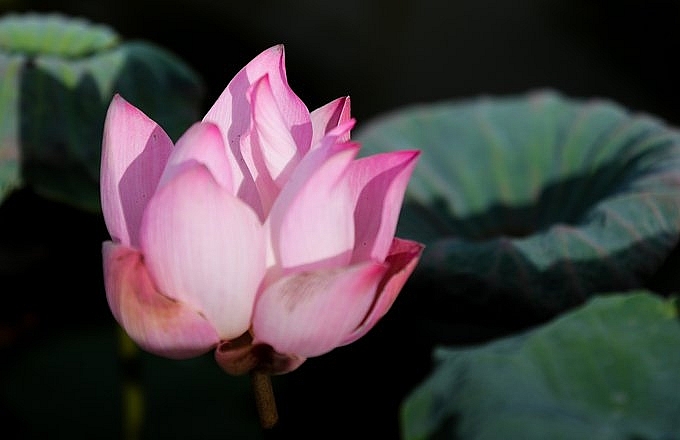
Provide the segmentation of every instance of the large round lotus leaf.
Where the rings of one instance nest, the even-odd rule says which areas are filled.
[[[154,119],[175,139],[200,116],[203,87],[200,78],[184,63],[166,50],[144,42],[123,42],[109,27],[93,25],[83,20],[52,14],[7,15],[0,19],[0,115],[0,202],[9,190],[24,183],[45,196],[93,211],[99,210],[99,165],[103,127],[106,111],[114,93],[119,93]]]
[[[449,299],[452,308],[462,299],[485,306],[491,304],[518,305],[545,318],[581,302],[594,291],[614,291],[640,287],[659,267],[677,242],[680,230],[680,134],[652,116],[632,113],[610,101],[569,99],[548,90],[527,95],[443,103],[406,108],[380,118],[361,128],[355,137],[363,143],[365,154],[398,149],[419,149],[423,151],[408,190],[399,226],[401,236],[423,241],[428,245],[419,268],[420,279],[430,283],[423,293]]]
[[[680,323],[674,303],[644,291],[593,298],[584,306],[530,332],[474,348],[441,348],[435,353],[438,364],[433,373],[409,395],[402,406],[402,426],[404,439],[523,440],[568,439],[610,440],[619,439],[651,440],[680,438]]]

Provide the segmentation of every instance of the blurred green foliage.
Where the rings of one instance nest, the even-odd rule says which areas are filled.
[[[109,27],[57,14],[10,14],[0,18],[0,149],[0,203],[14,189],[27,185],[43,196],[95,212],[99,211],[99,166],[103,123],[108,105],[114,94],[118,93],[151,116],[175,139],[199,117],[204,90],[200,76],[176,56],[161,47],[146,42],[123,40]]]

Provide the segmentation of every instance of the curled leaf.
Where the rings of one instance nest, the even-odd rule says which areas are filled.
[[[361,128],[355,138],[363,143],[365,154],[395,149],[422,148],[422,155],[409,186],[400,223],[399,234],[428,244],[417,274],[428,285],[422,290],[449,305],[435,308],[450,310],[462,301],[481,305],[527,309],[544,319],[583,302],[594,292],[632,289],[644,286],[668,256],[680,237],[680,134],[660,120],[645,114],[635,114],[614,103],[598,99],[582,100],[566,98],[557,93],[543,91],[521,96],[479,99],[410,107],[380,118]]]

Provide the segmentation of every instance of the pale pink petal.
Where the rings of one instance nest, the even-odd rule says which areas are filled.
[[[400,151],[396,152],[378,154],[360,159],[352,163],[346,178],[356,201],[356,209],[354,213],[356,236],[352,262],[370,260],[383,261],[389,250],[394,236],[407,184],[415,166],[419,155],[419,151]]]
[[[170,299],[158,291],[150,278],[141,253],[132,248],[107,241],[103,245],[104,278],[108,303],[115,318],[128,334],[142,349],[167,358],[182,359],[198,356],[208,351],[217,345],[219,338],[215,330],[202,314],[183,302]]]
[[[290,88],[287,81],[285,67],[285,55],[283,45],[276,45],[262,52],[237,73],[205,116],[204,120],[215,122],[226,135],[230,142],[238,142],[238,137],[242,135],[247,131],[250,120],[250,107],[246,99],[247,91],[254,83],[265,75],[269,76],[272,90],[287,125],[292,128],[311,125],[308,109],[302,101]],[[309,145],[311,140],[311,127],[305,132],[301,131],[293,135],[298,145]]]
[[[338,345],[345,345],[355,341],[365,335],[386,313],[392,305],[409,277],[415,268],[419,260],[423,250],[423,245],[412,241],[395,238],[385,262],[388,266],[388,270],[384,275],[377,289],[376,297],[368,315],[360,325]]]
[[[354,245],[354,203],[348,187],[341,180],[358,151],[359,145],[351,143],[344,144],[330,144],[314,150],[307,154],[296,168],[273,205],[267,225],[271,236],[271,250],[277,265],[284,270],[314,270],[322,268],[343,266],[349,263]]]
[[[312,148],[331,130],[341,124],[350,120],[350,97],[341,97],[311,112],[310,114],[313,130],[313,135],[311,144]],[[350,137],[348,132],[338,141],[348,141]]]
[[[215,124],[199,122],[195,124],[186,131],[178,141],[169,158],[164,172],[160,178],[159,188],[187,168],[200,164],[204,165],[210,172],[218,184],[233,194],[233,184],[231,166],[227,156],[221,132]]]
[[[248,135],[251,129],[251,107],[247,97],[248,90],[259,79],[273,70],[277,70],[282,58],[283,48],[279,46],[274,46],[260,54],[237,73],[204,117],[202,121],[215,123],[219,127],[224,139],[228,156],[232,165],[232,172],[235,190],[238,197],[251,206],[258,214],[262,221],[265,215],[253,174],[256,170],[249,168],[250,156],[250,148],[246,148],[247,152],[242,151],[242,142]]]
[[[215,182],[208,170],[203,165],[197,165],[183,171],[159,190],[149,204],[142,222],[141,244],[149,271],[161,291],[172,298],[195,305],[214,325],[222,339],[231,339],[240,335],[248,329],[255,295],[264,272],[265,250],[263,229],[254,211]]]
[[[135,107],[116,94],[113,98],[107,112],[103,134],[100,185],[102,209],[105,222],[111,236],[115,242],[138,247],[139,228],[142,216],[148,201],[154,193],[172,147],[172,142],[160,126]]]
[[[327,143],[342,143],[349,139],[351,130],[356,123],[356,119],[350,118],[338,124],[338,126],[332,128],[326,133],[324,137],[320,139],[315,146],[317,148]]]
[[[374,299],[376,289],[385,272],[386,266],[371,262],[348,267],[292,274],[277,281],[262,292],[258,298],[253,317],[253,325],[254,343],[269,344],[277,353],[298,355],[304,357],[318,356],[332,350],[357,328],[365,317]]]
[[[298,152],[298,148],[287,124],[284,120],[277,103],[273,95],[268,76],[264,76],[254,85],[249,94],[252,106],[253,118],[253,129],[250,134],[249,141],[252,161],[251,170],[258,188],[265,212],[269,210],[281,187],[304,153]]]
[[[217,124],[229,143],[240,149],[240,137],[249,131],[251,114],[250,105],[247,99],[247,91],[259,79],[268,74],[278,70],[283,56],[283,47],[279,45],[268,49],[261,53],[237,73],[207,113],[203,120]]]
[[[277,45],[264,51],[238,72],[205,116],[204,120],[216,123],[222,132],[235,168],[234,173],[237,195],[257,211],[262,220],[266,214],[261,206],[255,181],[252,175],[257,171],[247,168],[252,160],[248,157],[251,149],[247,143],[251,122],[251,107],[247,98],[248,90],[263,76],[267,75],[279,109],[297,145],[304,151],[310,148],[312,132],[309,111],[301,100],[289,87],[286,79],[284,50],[282,45]]]
[[[271,51],[278,51],[280,55],[277,66],[271,65],[266,73],[269,78],[271,89],[276,100],[281,113],[288,126],[297,145],[301,152],[305,152],[310,148],[312,135],[312,129],[310,117],[310,113],[303,101],[294,93],[287,82],[285,62],[285,54],[283,44],[269,49]]]

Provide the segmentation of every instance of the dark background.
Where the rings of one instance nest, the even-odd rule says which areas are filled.
[[[123,0],[77,1],[1,0],[0,12],[15,10],[59,11],[88,18],[95,22],[109,24],[127,39],[146,39],[166,47],[185,59],[207,82],[206,106],[216,98],[233,74],[261,50],[278,43],[286,44],[289,78],[292,86],[312,109],[338,96],[350,94],[354,101],[354,113],[360,122],[379,113],[410,103],[489,94],[517,93],[536,88],[552,87],[574,96],[605,96],[637,110],[645,110],[677,122],[679,109],[674,100],[680,88],[674,63],[680,50],[680,1],[583,0],[453,0],[347,0],[336,2],[310,0],[237,2],[208,0]]]
[[[290,84],[311,109],[349,93],[358,128],[373,117],[408,104],[473,97],[481,94],[503,95],[550,87],[573,97],[606,97],[635,110],[654,114],[674,125],[680,125],[680,84],[676,61],[680,53],[680,2],[612,0],[425,0],[261,1],[239,2],[199,0],[40,1],[0,0],[0,14],[12,11],[56,11],[110,25],[126,39],[145,39],[167,48],[187,62],[206,82],[206,110],[235,73],[265,48],[282,42],[286,47],[287,67]],[[114,438],[119,435],[120,392],[116,377],[149,378],[145,438],[171,437],[175,426],[194,425],[195,438],[229,438],[233,420],[253,418],[253,400],[243,383],[225,379],[225,388],[219,388],[223,376],[208,358],[182,364],[142,355],[131,362],[123,362],[101,340],[115,344],[114,326],[102,292],[100,242],[108,237],[100,217],[38,198],[28,190],[21,190],[0,206],[0,293],[9,285],[18,294],[0,304],[0,348],[4,364],[0,371],[0,385],[6,398],[18,381],[26,380],[25,401],[0,400],[0,421],[28,437],[53,434],[44,438]],[[279,438],[295,435],[322,438],[341,436],[395,438],[400,399],[428,373],[431,344],[421,342],[411,326],[408,305],[418,290],[408,285],[390,313],[365,339],[308,362],[294,373],[274,380],[283,422],[268,436]],[[239,399],[244,416],[230,411],[229,400]],[[117,415],[109,419],[95,408],[104,405]],[[213,430],[200,427],[207,423],[215,425]],[[102,429],[105,434],[92,435],[94,429]],[[75,435],[66,436],[69,424]]]

